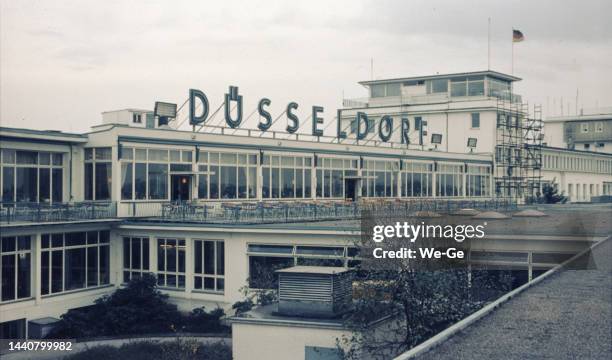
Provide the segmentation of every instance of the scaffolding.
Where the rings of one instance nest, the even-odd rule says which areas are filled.
[[[497,108],[496,141],[494,180],[496,196],[510,200],[513,204],[520,204],[533,201],[540,193],[542,158],[542,147],[543,133],[542,110],[540,105],[535,105],[531,114],[527,103],[505,99],[498,99]]]

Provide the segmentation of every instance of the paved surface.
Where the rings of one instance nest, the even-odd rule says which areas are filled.
[[[54,351],[47,351],[31,352],[23,351],[10,354],[1,355],[2,360],[49,360],[62,359],[65,357],[95,346],[104,345],[111,345],[117,347],[127,343],[143,341],[160,342],[168,342],[175,341],[177,337],[152,337],[148,338],[141,338],[119,339],[74,343],[70,352]],[[181,337],[181,340],[185,341],[194,340],[204,344],[210,344],[218,342],[223,342],[231,346],[231,338],[223,337]]]
[[[609,239],[595,248],[590,259],[586,257],[581,259],[570,268],[553,275],[504,304],[498,309],[440,345],[417,358],[418,360],[475,359],[612,359],[612,239]]]

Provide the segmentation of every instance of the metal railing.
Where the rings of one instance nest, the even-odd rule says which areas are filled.
[[[51,204],[41,203],[34,203],[20,202],[12,203],[2,202],[0,205],[0,222],[8,224],[18,222],[57,222],[116,218],[117,214],[115,202],[90,202],[56,203]]]
[[[355,220],[360,218],[365,211],[373,211],[379,216],[411,216],[418,212],[428,211],[443,214],[451,214],[460,209],[490,210],[507,212],[515,209],[517,205],[506,199],[459,200],[441,199],[367,199],[358,202],[344,201],[318,201],[302,202],[298,201],[276,202],[228,203],[211,204],[190,202],[183,202],[167,203],[162,205],[161,216],[148,218],[149,221],[163,222],[167,221],[174,222],[214,223],[227,224],[255,224],[305,222],[333,220]]]

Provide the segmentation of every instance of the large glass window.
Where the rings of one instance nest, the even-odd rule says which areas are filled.
[[[490,170],[490,166],[482,165],[468,165],[467,170],[466,180],[467,186],[467,196],[472,197],[486,196],[490,196],[490,181],[491,177]]]
[[[363,173],[365,186],[363,190],[363,196],[368,197],[392,197],[397,196],[397,186],[399,166],[399,162],[395,160],[391,161],[385,160],[364,160],[364,166]]]
[[[488,96],[496,97],[501,99],[510,100],[511,94],[510,88],[511,90],[510,82],[502,80],[491,78],[487,78]]]
[[[110,278],[110,234],[108,230],[96,231],[45,234],[41,234],[41,294],[45,295],[80,289],[96,287],[109,284]]]
[[[149,237],[123,237],[123,281],[128,282],[133,278],[141,277],[143,273],[149,272]]]
[[[448,92],[448,83],[449,83],[448,79],[436,79],[432,80],[429,80],[426,82],[427,86],[427,93],[444,93]]]
[[[85,151],[84,178],[85,186],[85,200],[110,200],[111,196],[112,180],[112,150],[109,146],[102,148],[86,148]]]
[[[190,173],[192,169],[192,150],[150,149],[123,147],[121,153],[121,196],[122,200],[169,200],[169,190],[170,176],[173,172]]]
[[[359,159],[347,158],[336,158],[318,157],[316,165],[316,177],[317,181],[316,196],[320,198],[345,198],[345,178],[350,176],[357,177],[359,163]]]
[[[31,244],[31,236],[10,236],[1,238],[0,251],[0,277],[2,281],[0,289],[0,300],[3,302],[27,298],[31,297],[31,259],[32,255]]]
[[[57,153],[30,151],[25,151],[9,149],[2,149],[2,170],[0,174],[2,186],[2,202],[39,202],[43,203],[62,202],[63,190],[63,158],[61,153]]]
[[[311,183],[312,157],[296,156],[264,155],[262,170],[263,181],[262,194],[262,198],[307,198],[311,196]]]
[[[432,183],[433,175],[432,171],[433,167],[433,163],[414,162],[404,161],[403,166],[402,173],[401,196],[404,197],[428,197],[432,196]]]
[[[357,248],[346,246],[324,246],[302,245],[282,245],[260,244],[249,244],[247,252],[249,259],[249,287],[257,289],[270,288],[274,288],[278,286],[275,270],[286,268],[297,265],[312,266],[355,266],[359,260]]]
[[[454,197],[463,196],[463,169],[464,165],[460,164],[439,164],[436,175],[436,181],[437,187],[436,196],[443,197]]]
[[[246,153],[227,153],[200,151],[198,162],[198,198],[203,199],[254,199],[257,195],[257,169],[258,155]]]
[[[184,239],[177,239],[159,238],[157,241],[157,260],[158,258],[157,275],[158,285],[162,287],[185,289],[185,259],[186,247]]]
[[[194,240],[194,289],[207,291],[222,292],[224,291],[225,260],[224,241],[200,240]]]

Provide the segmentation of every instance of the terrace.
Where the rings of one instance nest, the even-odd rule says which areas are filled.
[[[113,219],[117,217],[116,204],[113,202],[85,202],[63,203],[29,203],[25,202],[9,203],[3,202],[0,206],[0,224],[5,225],[13,224],[32,223],[72,222],[79,221],[94,220]]]
[[[379,215],[390,214],[410,214],[420,211],[429,211],[446,214],[465,208],[505,211],[513,210],[516,205],[505,199],[481,200],[386,199],[368,199],[355,202],[351,201],[308,201],[224,203],[199,203],[195,202],[163,203],[158,215],[149,216],[140,216],[136,206],[133,213],[135,217],[145,217],[148,221],[167,222],[187,222],[221,224],[262,224],[308,222],[335,220],[348,220],[359,219],[364,211],[375,209]]]

